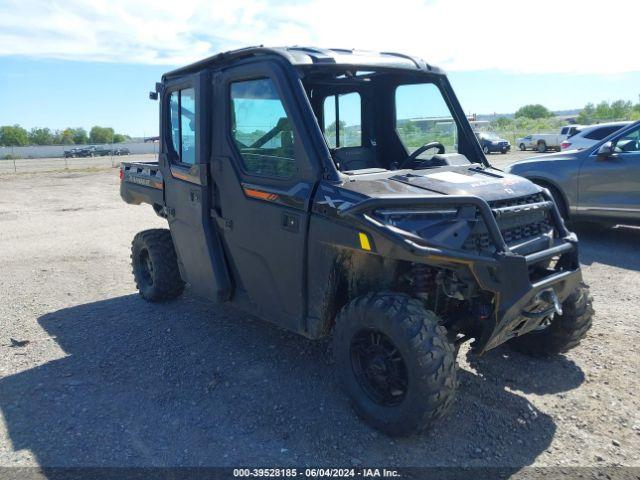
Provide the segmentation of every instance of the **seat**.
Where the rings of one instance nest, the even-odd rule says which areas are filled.
[[[340,171],[348,171],[375,168],[379,167],[377,160],[377,155],[374,148],[364,147],[342,147],[332,150],[333,159],[334,159]]]

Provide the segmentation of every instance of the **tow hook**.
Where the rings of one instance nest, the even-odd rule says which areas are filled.
[[[558,315],[562,315],[563,313],[562,309],[561,304],[555,291],[552,287],[548,289],[544,290],[538,294],[538,298],[543,301],[549,304],[553,304],[555,311]]]
[[[548,305],[551,304],[554,306],[546,310],[539,312],[521,312],[524,317],[535,319],[542,319],[556,314],[561,315],[563,314],[561,304],[554,289],[553,288],[549,288],[538,293],[535,297],[533,303],[536,304],[543,303]]]

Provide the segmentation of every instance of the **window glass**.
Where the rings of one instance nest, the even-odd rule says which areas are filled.
[[[581,131],[581,129],[577,127],[570,127],[568,128],[567,137],[570,138],[575,135]]]
[[[183,163],[191,164],[195,164],[195,92],[193,88],[180,91],[180,98],[181,104],[180,108],[181,134],[181,151],[180,158]]]
[[[295,171],[294,148],[295,139],[293,130],[283,104],[273,83],[269,78],[231,83],[232,124],[231,128],[233,137],[242,159],[243,164],[248,173],[283,178],[291,177]]]
[[[323,128],[327,142],[330,148],[351,147],[358,147],[362,146],[361,112],[361,98],[359,93],[355,92],[346,94],[334,95],[326,97],[324,103]],[[336,97],[337,99],[337,110],[336,107]]]
[[[636,153],[640,151],[640,127],[637,128],[626,133],[615,141],[616,145],[615,151],[621,153],[626,153],[631,152]]]
[[[169,102],[172,146],[178,162],[190,164],[195,164],[195,92],[193,88],[171,92]]]
[[[440,142],[445,148],[446,153],[457,152],[457,140],[458,134],[456,125],[451,113],[440,91],[436,85],[429,83],[401,85],[396,88],[396,130],[400,139],[409,152],[412,153],[424,144],[431,142]]]
[[[179,104],[179,91],[175,91],[171,93],[169,102],[170,110],[171,136],[172,144],[173,148],[176,153],[180,150],[180,127]]]
[[[596,140],[601,140],[612,134],[614,132],[621,128],[621,126],[610,126],[606,127],[603,127],[595,129],[591,132],[585,135],[585,138]]]
[[[324,104],[323,125],[323,129],[326,140],[330,148],[337,148],[336,114],[336,109],[335,96],[330,96],[325,98]]]

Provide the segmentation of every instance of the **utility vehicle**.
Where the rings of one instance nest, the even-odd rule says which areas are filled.
[[[170,228],[142,231],[132,240],[132,270],[141,296],[150,301],[163,301],[179,296],[188,282],[193,293],[215,302],[230,302],[266,320],[315,340],[332,334],[337,373],[356,411],[374,426],[391,435],[405,435],[428,426],[451,406],[456,388],[456,356],[459,345],[470,339],[472,352],[479,354],[505,343],[531,354],[555,354],[576,346],[591,325],[591,299],[581,277],[576,236],[568,231],[549,192],[525,179],[491,168],[443,71],[420,59],[400,54],[333,49],[256,47],[223,53],[165,74],[150,96],[160,101],[160,150],[158,163],[121,163],[121,196],[128,204],[150,203],[157,214],[167,219]]]

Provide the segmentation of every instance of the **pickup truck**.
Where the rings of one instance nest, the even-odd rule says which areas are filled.
[[[574,135],[580,130],[578,125],[563,126],[559,134],[533,134],[523,137],[527,139],[529,145],[533,146],[538,152],[543,153],[549,149],[553,150],[560,151],[562,142]],[[522,150],[522,142],[520,142],[520,147]]]

